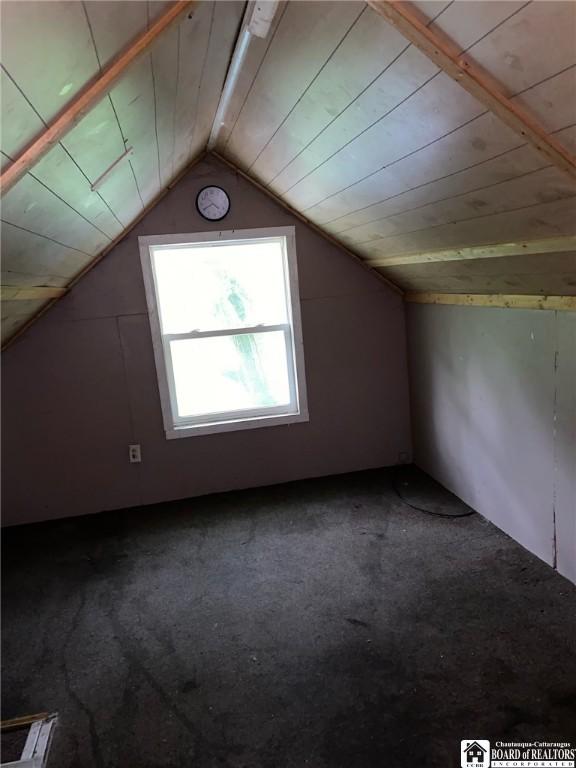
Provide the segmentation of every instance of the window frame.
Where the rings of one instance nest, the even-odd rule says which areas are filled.
[[[307,402],[295,237],[295,226],[242,230],[222,230],[195,233],[141,236],[138,239],[164,427],[166,438],[170,439],[309,421]],[[263,241],[284,238],[284,272],[288,321],[284,323],[171,334],[162,334],[152,250],[156,247],[169,247],[174,248],[210,243]],[[231,411],[188,417],[179,417],[177,412],[174,376],[169,342],[180,339],[210,338],[251,333],[282,331],[285,339],[290,398],[288,405]]]

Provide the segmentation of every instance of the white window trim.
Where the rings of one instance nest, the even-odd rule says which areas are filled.
[[[295,227],[218,231],[183,234],[143,236],[138,237],[159,390],[164,427],[167,439],[171,439],[250,429],[268,426],[285,425],[309,420],[306,388],[295,238]],[[263,325],[247,328],[162,335],[150,246],[182,246],[213,242],[260,240],[284,237],[286,242],[286,265],[289,291],[287,298],[289,317],[287,324]],[[284,331],[288,352],[293,351],[292,366],[288,366],[290,392],[294,410],[286,414],[286,406],[235,412],[235,419],[226,418],[230,414],[224,414],[222,418],[206,423],[206,416],[181,420],[173,413],[172,404],[175,400],[171,366],[166,363],[169,352],[169,341],[175,339],[199,338],[238,333]]]

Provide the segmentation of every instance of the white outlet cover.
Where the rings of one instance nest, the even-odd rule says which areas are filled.
[[[141,463],[141,448],[140,444],[133,444],[129,446],[129,457],[130,463]]]

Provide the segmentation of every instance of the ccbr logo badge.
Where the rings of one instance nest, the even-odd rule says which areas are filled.
[[[490,764],[490,742],[487,740],[463,740],[461,743],[461,764],[462,768],[489,768]]]

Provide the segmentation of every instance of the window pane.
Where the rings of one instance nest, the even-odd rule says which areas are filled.
[[[261,333],[179,340],[170,341],[178,414],[180,418],[231,411],[288,405],[290,401],[289,381],[284,331],[273,331]]]
[[[278,238],[272,241],[223,243],[209,246],[204,244],[153,248],[153,257],[163,333],[185,333],[196,330],[209,330],[251,326],[261,324],[278,324],[287,322],[283,238]]]

